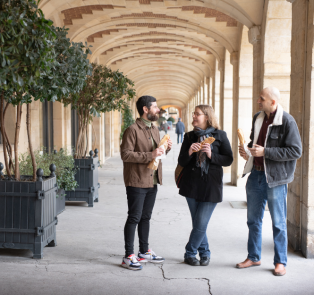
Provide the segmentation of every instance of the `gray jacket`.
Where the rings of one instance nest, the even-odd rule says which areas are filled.
[[[185,131],[185,126],[183,122],[181,121],[179,121],[176,125],[176,132],[174,133],[179,134],[183,134]]]
[[[280,185],[289,183],[293,181],[296,164],[296,160],[300,158],[302,154],[302,143],[297,125],[293,117],[284,111],[281,105],[278,105],[276,114],[274,119],[273,124],[269,125],[264,146],[265,147],[264,166],[267,183],[270,188]],[[247,146],[251,148],[256,143],[266,114],[262,111],[254,115],[253,120],[253,125],[250,137],[251,140]],[[252,172],[254,157],[249,154],[249,158],[244,169],[243,176],[247,173]]]

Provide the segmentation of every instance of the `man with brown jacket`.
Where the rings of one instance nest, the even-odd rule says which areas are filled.
[[[161,148],[157,148],[160,139],[159,130],[151,123],[158,120],[160,110],[157,106],[156,99],[151,96],[143,96],[138,99],[136,104],[138,112],[140,116],[135,123],[125,130],[120,150],[124,168],[124,179],[128,203],[128,217],[124,228],[125,250],[125,256],[122,261],[122,266],[132,270],[142,270],[141,262],[150,262],[159,263],[164,261],[164,258],[156,255],[152,250],[148,248],[149,226],[157,192],[157,183],[162,184],[162,164],[160,160],[157,172],[147,168],[148,163],[155,158],[162,155],[165,151]],[[134,253],[134,239],[136,227],[138,227],[139,244],[140,248],[137,257]],[[169,139],[167,152],[169,152],[172,146],[172,141]]]

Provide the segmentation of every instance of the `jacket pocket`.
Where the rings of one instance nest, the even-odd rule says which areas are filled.
[[[276,162],[272,161],[272,162],[268,164],[271,166],[270,173],[274,181],[280,181],[287,178],[287,173],[285,165],[285,162]]]
[[[276,133],[272,134],[270,134],[268,141],[268,145],[266,146],[273,147],[280,147],[280,142],[282,138],[282,134]]]

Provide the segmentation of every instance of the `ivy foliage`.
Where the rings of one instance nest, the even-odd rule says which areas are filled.
[[[51,172],[49,168],[52,162],[56,165],[56,171],[55,171],[57,182],[58,188],[61,188],[67,191],[75,190],[78,185],[75,179],[75,174],[77,173],[77,169],[74,164],[74,159],[72,155],[66,149],[62,149],[56,153],[47,153],[44,147],[40,150],[35,150],[34,153],[36,161],[38,167],[42,168],[44,172],[44,176],[49,176]],[[31,156],[27,153],[19,155],[20,169],[21,175],[32,175],[33,168]]]
[[[122,126],[120,135],[120,139],[122,139],[124,133],[127,128],[132,125],[135,121],[133,118],[133,113],[128,103],[125,103],[125,105],[122,111]]]
[[[169,122],[175,123],[175,119],[171,117],[170,117],[166,120]]]

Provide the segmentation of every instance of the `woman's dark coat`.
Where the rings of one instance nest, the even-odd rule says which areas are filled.
[[[206,159],[210,164],[208,174],[201,178],[201,169],[196,166],[196,152],[189,156],[189,149],[192,144],[198,141],[198,137],[192,131],[185,134],[178,160],[179,165],[184,167],[183,175],[180,181],[180,187],[179,194],[186,197],[193,198],[197,201],[202,202],[211,202],[215,203],[222,202],[223,182],[223,171],[222,166],[230,166],[233,161],[233,155],[229,141],[225,132],[217,129],[211,133],[215,139],[215,141],[212,145],[212,155],[210,160],[206,155]]]

